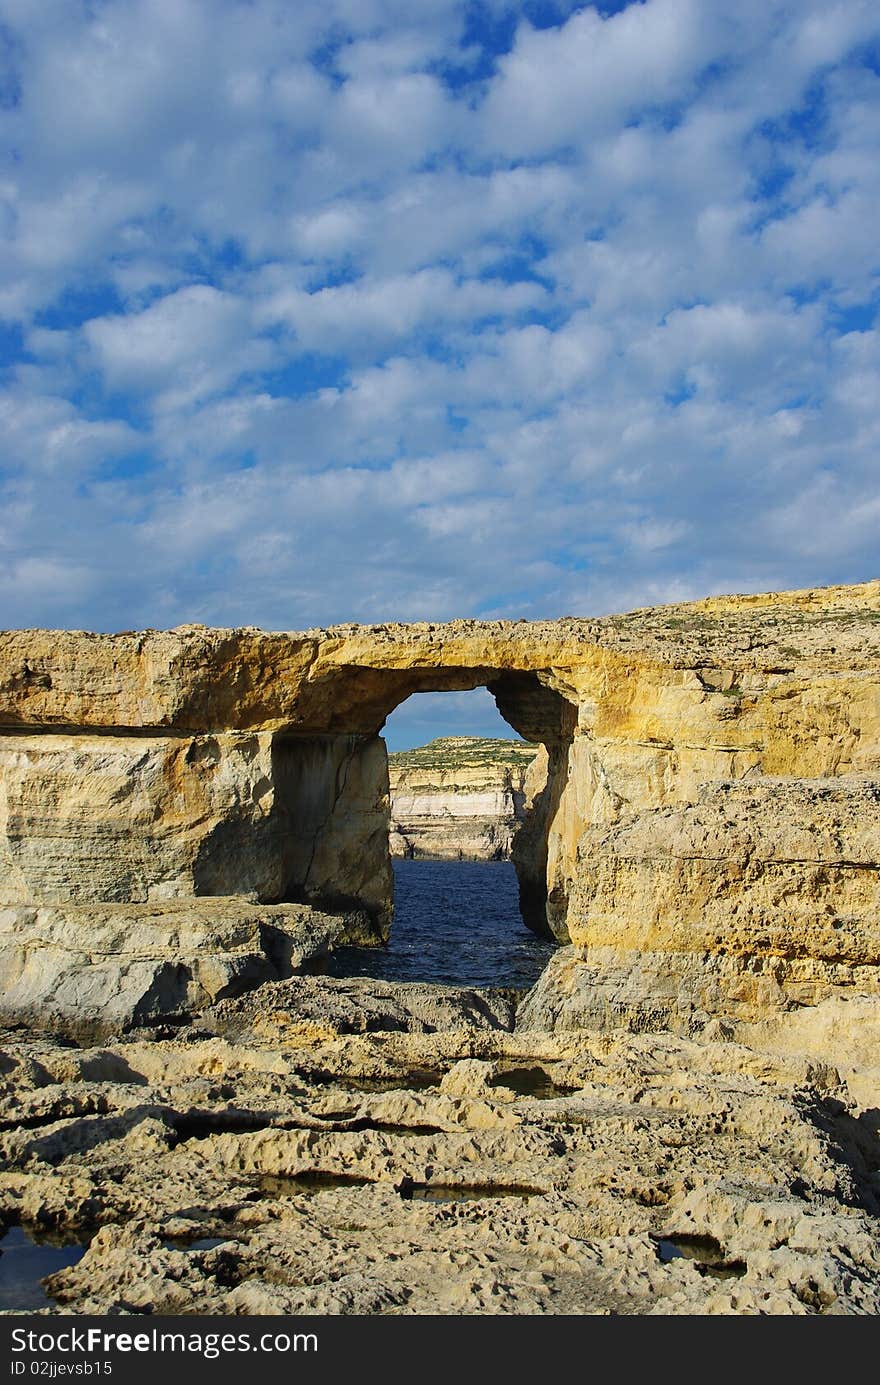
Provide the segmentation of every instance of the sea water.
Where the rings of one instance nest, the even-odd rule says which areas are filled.
[[[85,1243],[69,1242],[45,1232],[39,1233],[32,1228],[13,1226],[0,1238],[0,1312],[33,1312],[50,1306],[52,1301],[40,1282],[42,1278],[74,1264],[85,1254]]]
[[[519,911],[517,878],[511,862],[453,861],[396,859],[393,864],[395,885],[394,919],[388,948],[341,948],[328,958],[327,973],[336,976],[362,976],[395,981],[423,981],[473,987],[509,987],[526,990],[534,984],[555,948],[552,942],[540,938],[525,927]]]

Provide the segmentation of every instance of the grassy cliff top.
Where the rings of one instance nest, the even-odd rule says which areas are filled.
[[[436,739],[421,747],[389,753],[389,766],[393,769],[446,770],[504,765],[526,768],[538,751],[539,746],[520,740],[481,737],[451,736]]]

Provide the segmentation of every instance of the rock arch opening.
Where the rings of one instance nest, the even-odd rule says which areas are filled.
[[[529,777],[540,747],[523,740],[502,717],[486,688],[464,693],[416,694],[397,707],[381,732],[389,751],[390,810],[391,823],[390,840],[392,858],[491,861],[509,860],[514,837],[523,818],[532,783]]]
[[[328,730],[316,735],[284,730],[273,740],[273,771],[276,810],[287,823],[276,900],[300,900],[328,908],[360,908],[368,913],[377,943],[387,942],[392,925],[395,887],[389,834],[401,824],[393,819],[392,792],[384,732],[392,714],[416,693],[469,692],[484,688],[497,707],[496,726],[507,728],[511,743],[537,747],[528,792],[524,774],[517,782],[516,821],[510,823],[509,841],[493,854],[513,861],[508,871],[516,897],[516,912],[536,936],[552,941],[565,941],[564,902],[557,887],[548,887],[548,836],[561,802],[575,723],[575,708],[538,673],[450,667],[375,670],[355,667],[336,672],[334,705],[328,721],[344,716],[350,729]],[[472,852],[407,851],[405,842],[395,854],[466,857]],[[488,824],[476,824],[477,833]]]
[[[335,976],[362,976],[389,981],[417,981],[469,987],[529,989],[541,974],[555,945],[545,926],[526,926],[520,908],[520,888],[511,850],[517,833],[543,790],[548,760],[544,745],[525,741],[501,715],[492,694],[482,685],[467,691],[419,692],[401,701],[382,726],[381,737],[389,750],[389,843],[393,898],[393,919],[385,948],[341,947],[316,967]]]

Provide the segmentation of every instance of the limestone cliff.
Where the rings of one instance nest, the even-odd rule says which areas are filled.
[[[524,816],[526,775],[540,747],[511,740],[456,736],[436,739],[423,747],[389,754],[391,821],[390,847],[392,855],[416,858],[494,860],[510,859],[513,838]]]
[[[515,851],[524,915],[532,926],[574,945],[566,994],[598,997],[578,1010],[582,1022],[696,1029],[711,1016],[749,1016],[833,998],[878,997],[880,881],[877,798],[880,781],[880,581],[859,586],[710,599],[594,620],[347,626],[291,634],[197,628],[112,635],[12,630],[0,638],[0,904],[76,912],[95,902],[127,904],[235,895],[270,904],[366,912],[378,937],[390,926],[392,885],[388,851],[389,780],[381,729],[389,712],[414,691],[487,687],[519,736],[539,744]]]

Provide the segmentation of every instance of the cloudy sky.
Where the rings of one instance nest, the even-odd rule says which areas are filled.
[[[0,231],[0,625],[124,629],[192,622],[290,629],[349,620],[588,615],[724,591],[764,590],[880,577],[877,307],[880,205],[880,14],[875,0],[655,0],[577,6],[562,0],[39,0],[0,0]]]

